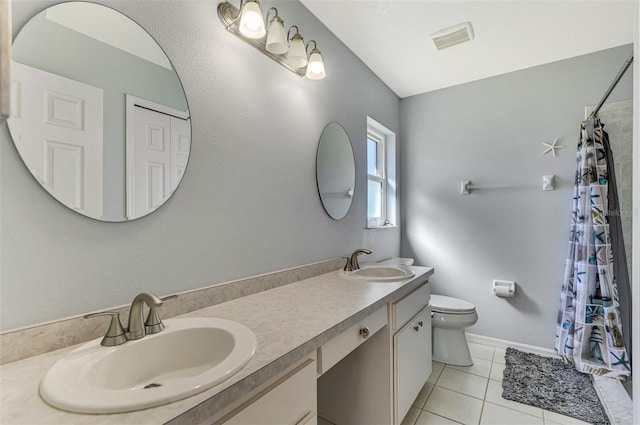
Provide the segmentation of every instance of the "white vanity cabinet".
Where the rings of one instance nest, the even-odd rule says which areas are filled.
[[[429,305],[430,289],[427,283],[391,305],[392,324],[394,329],[393,340],[393,354],[394,424],[400,424],[431,373],[432,365],[431,347],[432,341],[431,332],[431,306]]]
[[[330,341],[318,350],[319,373],[323,376],[318,377],[318,416],[338,425],[353,424],[400,424],[431,373],[431,323],[430,288],[427,281],[405,296],[386,305]],[[366,340],[357,334],[367,326],[371,332]]]
[[[317,425],[317,400],[316,371],[317,367],[315,359],[309,358],[292,369],[253,396],[214,424],[237,425]]]

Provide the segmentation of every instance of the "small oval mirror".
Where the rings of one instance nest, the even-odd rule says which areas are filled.
[[[182,85],[172,65],[162,49],[144,29],[128,17],[108,7],[89,2],[68,2],[52,6],[31,18],[16,36],[12,48],[11,74],[12,96],[12,114],[8,121],[9,129],[20,156],[31,173],[44,189],[68,208],[93,219],[115,222],[135,219],[146,215],[158,208],[173,194],[181,180],[189,158],[191,138],[190,115]]]
[[[338,123],[333,122],[326,126],[321,136],[318,147],[316,165],[318,192],[324,208],[328,215],[337,221],[344,218],[350,209],[355,188],[355,162],[351,142],[344,128]]]

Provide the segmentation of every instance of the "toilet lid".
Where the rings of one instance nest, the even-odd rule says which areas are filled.
[[[472,303],[459,299],[452,297],[437,295],[431,295],[431,299],[432,311],[436,312],[461,313],[469,313],[475,311],[475,307]]]

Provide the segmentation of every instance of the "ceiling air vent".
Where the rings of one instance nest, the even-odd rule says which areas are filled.
[[[474,38],[473,28],[470,22],[467,22],[449,27],[435,33],[431,34],[431,36],[437,50],[441,50],[449,47],[469,41]]]

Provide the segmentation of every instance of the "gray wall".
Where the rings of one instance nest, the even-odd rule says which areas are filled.
[[[584,117],[584,106],[597,103],[632,50],[629,45],[408,98],[401,101],[403,147],[401,151],[404,227],[401,253],[416,258],[417,264],[434,266],[433,292],[462,298],[475,303],[480,321],[468,331],[479,334],[552,349],[564,268],[571,208],[575,155],[580,124]],[[513,299],[496,298],[491,291],[492,279],[514,280],[518,283],[517,296]],[[611,96],[610,101],[632,98],[632,70],[629,70]],[[458,194],[461,180],[470,180],[476,185],[503,186],[497,189],[477,190],[466,196]],[[558,157],[542,154],[545,148],[541,142],[551,142],[557,137],[566,148],[558,151]],[[544,174],[555,174],[557,189],[548,193],[540,190]]]
[[[88,219],[65,208],[45,192],[31,176],[17,154],[5,124],[0,130],[0,256],[0,321],[4,330],[127,303],[139,292],[150,291],[162,295],[341,256],[365,245],[375,252],[368,260],[379,260],[400,254],[400,229],[366,231],[366,118],[367,114],[396,133],[400,129],[399,99],[297,1],[262,2],[263,11],[275,4],[287,24],[298,24],[306,38],[315,38],[324,56],[328,77],[319,82],[299,78],[226,31],[217,19],[217,1],[187,1],[122,1],[104,2],[134,19],[154,37],[169,56],[184,86],[192,118],[192,147],[188,169],[176,194],[152,215],[127,223],[105,223]],[[331,120],[341,122],[352,140],[356,163],[356,188],[353,207],[343,221],[335,221],[326,215],[318,197],[315,180],[316,147],[323,129]],[[14,34],[36,13],[55,2],[13,2]]]

